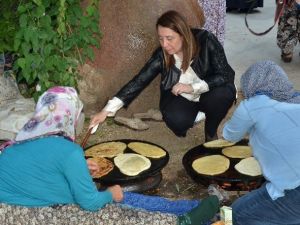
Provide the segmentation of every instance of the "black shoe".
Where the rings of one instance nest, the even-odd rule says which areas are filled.
[[[282,53],[281,56],[282,61],[286,63],[290,63],[292,60],[293,55],[294,54],[290,53],[285,54],[287,53]]]
[[[205,134],[205,142],[214,141],[212,140],[217,140],[218,138],[217,134],[215,134],[212,136],[211,136],[206,133]]]

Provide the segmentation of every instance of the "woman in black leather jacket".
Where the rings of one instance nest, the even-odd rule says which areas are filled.
[[[102,111],[93,116],[90,127],[103,122],[107,116],[113,116],[121,107],[129,105],[132,101],[156,76],[161,75],[160,92],[161,90],[160,107],[166,125],[178,136],[185,136],[188,129],[192,127],[194,123],[206,117],[205,124],[205,135],[206,141],[217,139],[217,130],[220,123],[226,115],[236,98],[236,90],[234,84],[234,77],[235,73],[228,63],[222,46],[214,35],[205,30],[197,29],[190,29],[185,19],[177,11],[168,11],[159,18],[156,25],[159,41],[161,46],[154,52],[152,56],[137,75],[124,86],[107,104]]]

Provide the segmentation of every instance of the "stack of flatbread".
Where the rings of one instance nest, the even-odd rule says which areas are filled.
[[[132,153],[126,153],[124,154],[120,154],[114,158],[114,163],[119,169],[123,174],[130,176],[135,176],[144,171],[150,168],[151,164],[150,160],[147,158],[141,155]]]
[[[153,158],[158,159],[156,158],[161,158],[165,156],[166,156],[166,152],[161,148],[160,148],[157,146],[150,144],[139,142],[132,142],[128,144],[128,147],[134,151],[135,152],[146,157]]]
[[[112,162],[102,157],[94,157],[90,159],[94,161],[95,162],[96,162],[99,167],[99,171],[95,174],[93,174],[93,178],[99,178],[106,175],[107,174],[111,171],[113,170],[114,166]]]
[[[197,159],[193,161],[192,166],[192,167],[197,173],[205,175],[209,175],[211,176],[221,174],[225,172],[229,169],[230,164],[230,160],[224,156],[220,155],[211,155],[209,156],[205,156]]]
[[[85,151],[85,156],[90,157],[103,157],[112,158],[116,156],[121,153],[123,153],[127,146],[125,143],[121,142],[115,142],[111,141],[113,142],[108,142],[99,144],[94,146],[90,148]]]
[[[227,147],[223,149],[222,148],[222,153],[226,156],[230,158],[241,158],[239,159],[247,158],[252,156],[252,151],[250,146],[245,146],[237,145],[235,146]]]
[[[210,141],[203,144],[205,146],[203,147],[210,148],[221,148],[225,147],[232,146],[236,143],[232,142],[230,142],[226,140],[222,139],[218,139],[216,140]]]

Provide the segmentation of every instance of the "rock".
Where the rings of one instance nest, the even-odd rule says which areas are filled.
[[[0,74],[0,139],[3,140],[10,139],[14,139],[16,135],[33,114],[35,109],[35,103],[32,98],[28,99],[24,98],[20,93],[15,79],[12,73],[8,72],[4,74]]]

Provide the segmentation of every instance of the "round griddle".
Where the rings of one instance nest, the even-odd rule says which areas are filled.
[[[111,140],[114,141],[119,141],[124,143],[128,145],[131,142],[138,142],[150,144],[158,147],[162,149],[166,152],[166,156],[163,157],[158,159],[155,159],[147,157],[151,162],[151,167],[148,169],[135,176],[128,176],[121,173],[117,166],[114,166],[113,170],[111,172],[104,176],[100,178],[95,178],[94,181],[99,183],[105,186],[107,186],[115,184],[125,185],[126,184],[131,184],[135,182],[139,182],[144,180],[149,177],[156,175],[162,170],[162,168],[166,166],[169,160],[169,154],[165,149],[158,145],[150,142],[139,140],[122,139],[120,140]],[[132,150],[128,147],[127,147],[124,152],[125,153],[137,153]],[[85,149],[85,150],[89,149],[89,148],[102,143],[106,143],[106,142],[102,142],[97,144],[96,144]],[[106,158],[109,160],[114,163],[113,158]],[[107,142],[111,142],[112,141],[107,141]]]
[[[235,170],[234,166],[242,159],[231,158],[227,157],[230,161],[230,165],[229,169],[225,172],[221,174],[212,176],[200,174],[195,171],[192,167],[193,161],[199,158],[206,156],[218,154],[222,155],[222,148],[207,148],[202,145],[200,145],[193,148],[186,153],[183,158],[182,162],[186,170],[189,175],[193,180],[206,186],[213,183],[217,184],[224,189],[228,190],[243,191],[247,190],[247,191],[258,188],[264,181],[263,176],[256,176],[254,177],[241,174]],[[234,145],[248,145],[248,140],[242,140]]]
[[[129,191],[132,192],[144,192],[150,190],[156,189],[159,185],[162,180],[162,175],[161,171],[156,174],[149,176],[141,180],[137,181],[127,182],[126,184],[122,184],[121,186],[123,191],[125,192]],[[98,185],[98,189],[102,191],[102,190],[106,190],[112,184],[106,185],[105,185],[101,183],[97,183]]]

